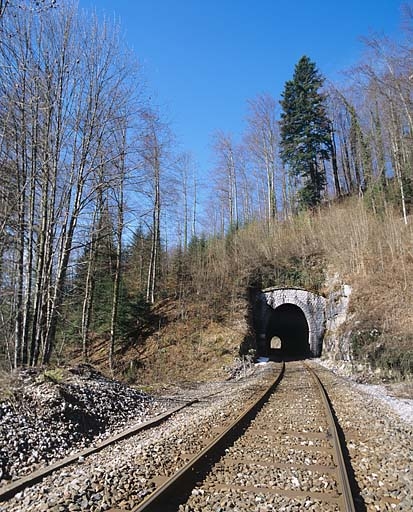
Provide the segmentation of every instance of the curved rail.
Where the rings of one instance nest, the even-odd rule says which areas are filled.
[[[156,512],[168,510],[172,510],[171,504],[175,501],[177,496],[187,496],[196,482],[202,480],[210,467],[222,456],[230,443],[240,436],[236,432],[245,430],[248,423],[258,412],[268,399],[282,379],[285,369],[284,363],[276,378],[266,390],[259,396],[257,400],[233,421],[226,429],[221,432],[200,452],[193,457],[179,470],[173,476],[169,478],[152,493],[145,498],[140,504],[133,508],[131,512]],[[355,512],[355,508],[340,442],[334,417],[328,397],[324,387],[313,369],[306,365],[304,365],[313,378],[322,400],[328,425],[328,436],[332,442],[337,469],[337,478],[341,493],[340,497],[342,510],[346,512]],[[121,509],[112,508],[110,512],[122,512]]]
[[[283,361],[280,371],[269,387],[261,393],[259,397],[228,426],[219,431],[212,441],[197,454],[192,457],[184,466],[162,484],[151,494],[146,497],[140,504],[133,508],[131,512],[156,512],[170,510],[171,503],[175,501],[177,496],[187,495],[197,482],[203,480],[210,467],[223,456],[227,447],[245,431],[272,394],[284,376],[285,366]],[[36,483],[55,471],[77,461],[125,438],[132,436],[141,431],[158,425],[175,413],[182,409],[200,401],[200,399],[194,399],[167,411],[146,422],[134,426],[104,441],[95,447],[84,450],[39,470],[0,489],[0,501],[7,500],[19,491]],[[346,512],[354,512],[355,508],[335,420],[327,393],[316,373],[309,365],[305,364],[306,369],[312,377],[322,399],[328,426],[328,437],[332,443],[337,470],[337,481],[340,488],[340,498],[342,509]],[[122,510],[113,508],[112,512]]]
[[[198,468],[207,458],[210,465],[212,460],[217,459],[227,445],[235,430],[240,428],[240,424],[245,424],[255,415],[259,409],[267,400],[281,380],[284,374],[285,368],[285,363],[283,362],[279,373],[267,389],[223,431],[217,436],[200,452],[192,458],[176,473],[146,498],[136,507],[132,509],[132,512],[140,512],[159,511],[163,509],[163,504],[168,501],[170,495],[175,495],[180,490],[181,484],[185,481],[198,480]],[[112,509],[113,512],[117,509]]]
[[[338,474],[341,486],[345,512],[355,512],[355,508],[351,488],[345,463],[341,444],[337,429],[336,423],[329,398],[325,389],[320,379],[314,370],[307,364],[305,366],[310,373],[314,380],[322,398],[329,427],[329,431],[331,435],[336,457],[336,461],[338,469]]]

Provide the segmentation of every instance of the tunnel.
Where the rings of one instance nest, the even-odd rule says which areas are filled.
[[[303,359],[311,356],[309,337],[309,326],[305,315],[301,308],[293,304],[285,303],[271,310],[266,330],[266,349],[267,355],[273,359]]]
[[[280,357],[292,359],[300,359],[308,357],[321,357],[323,340],[325,330],[326,300],[324,296],[299,288],[281,288],[273,287],[255,291],[252,295],[252,324],[255,334],[257,357],[265,356]]]

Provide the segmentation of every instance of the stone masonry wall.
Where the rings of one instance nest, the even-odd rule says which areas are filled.
[[[311,352],[313,356],[317,357],[321,355],[323,336],[325,328],[325,308],[326,300],[324,297],[302,289],[288,288],[279,289],[275,288],[262,290],[258,297],[259,306],[259,316],[257,324],[259,327],[258,338],[264,339],[269,319],[269,314],[266,306],[270,306],[273,310],[284,304],[292,304],[298,306],[303,312],[306,318],[309,329],[309,343]]]
[[[292,304],[297,306],[304,312],[309,328],[309,343],[311,352],[314,357],[321,357],[337,360],[351,360],[351,345],[350,340],[351,332],[348,328],[344,328],[348,319],[348,309],[351,293],[351,287],[342,282],[337,273],[327,278],[325,292],[326,297],[298,288],[270,288],[260,291],[257,296],[255,310],[256,331],[258,344],[265,343],[268,323],[270,319],[270,308],[275,309],[284,304]]]

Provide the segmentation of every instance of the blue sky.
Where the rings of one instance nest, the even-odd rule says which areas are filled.
[[[359,39],[373,33],[386,34],[393,38],[400,33],[402,1],[398,0],[135,0],[79,0],[80,7],[94,8],[111,16],[115,13],[119,18],[128,43],[135,50],[157,102],[167,114],[183,150],[192,152],[203,174],[212,163],[210,147],[212,133],[217,129],[239,135],[242,131],[247,110],[246,101],[263,92],[268,92],[279,98],[286,80],[291,79],[296,62],[304,53],[310,57],[324,76],[335,81],[341,81],[341,72],[356,64],[362,55],[363,45]]]

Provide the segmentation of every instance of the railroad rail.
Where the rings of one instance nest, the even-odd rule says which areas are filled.
[[[117,434],[106,439],[95,446],[87,448],[76,453],[35,471],[24,477],[18,479],[0,489],[0,502],[9,499],[20,491],[40,481],[45,477],[60,469],[85,458],[104,449],[105,448],[140,432],[157,426],[168,419],[174,414],[189,406],[199,402],[199,399],[185,401],[185,402],[160,414],[155,416],[149,420],[139,423],[128,428]],[[202,398],[207,398],[212,395],[210,395]]]
[[[8,500],[24,489],[28,488],[41,481],[46,477],[59,470],[83,460],[87,457],[96,453],[123,440],[131,437],[143,431],[149,430],[160,425],[165,422],[173,415],[186,408],[195,404],[200,404],[225,392],[225,390],[218,390],[218,391],[196,398],[178,398],[174,396],[163,398],[180,404],[146,421],[138,423],[116,434],[93,446],[84,449],[48,465],[40,468],[23,477],[16,479],[0,488],[0,503]]]
[[[326,391],[316,373],[308,365],[290,362],[287,367],[283,364],[279,373],[269,387],[231,424],[216,432],[215,438],[172,476],[163,482],[153,482],[157,489],[134,508],[132,512],[160,512],[225,510],[235,508],[239,510],[255,510],[258,505],[271,505],[275,511],[286,505],[295,504],[298,510],[312,506],[317,510],[354,512],[355,508],[337,429]],[[123,509],[111,509],[111,512],[123,512]]]
[[[171,477],[154,477],[148,484],[148,490],[135,505],[131,504],[133,512],[187,512],[235,509],[240,510],[279,510],[285,505],[297,504],[292,510],[301,510],[310,506],[312,510],[345,511],[351,512],[355,510],[339,439],[327,395],[318,377],[308,365],[296,362],[279,365],[279,370],[268,387],[259,391],[251,404],[235,420],[210,430],[202,443],[194,443],[200,447],[198,453],[185,453]],[[95,447],[84,450],[22,478],[0,489],[0,501],[8,500],[18,492],[42,480],[45,476],[137,433],[161,424],[174,414],[187,406],[199,404],[221,392],[217,392],[203,397],[188,400],[151,420],[128,429],[106,440]],[[112,512],[125,511],[120,508],[111,508]],[[262,505],[274,508],[258,508]]]

